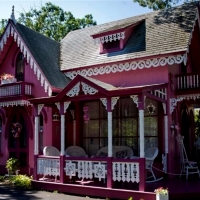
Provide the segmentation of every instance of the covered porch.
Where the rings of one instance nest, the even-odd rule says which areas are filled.
[[[153,85],[149,86],[142,86],[123,88],[118,88],[91,78],[86,78],[79,75],[56,96],[48,98],[32,99],[29,101],[34,104],[35,112],[35,117],[34,178],[33,183],[38,187],[49,189],[58,188],[57,190],[61,191],[98,196],[113,198],[126,199],[132,196],[137,200],[142,198],[150,200],[155,198],[155,193],[146,190],[146,177],[145,150],[155,145],[159,150],[159,157],[156,165],[162,170],[167,168],[168,140],[168,125],[166,84]],[[39,154],[39,116],[44,106],[51,107],[56,107],[60,115],[60,144],[58,148],[60,151],[60,156],[46,156]],[[66,147],[71,146],[81,146],[89,156],[81,157],[66,156]],[[130,156],[117,158],[113,150],[113,146],[129,146],[134,153]],[[94,156],[100,148],[108,146],[107,156],[103,157]],[[126,135],[116,133],[115,124],[117,122],[117,128],[127,133]],[[96,105],[103,105],[98,111],[100,117],[96,117]],[[100,136],[93,135],[100,129]],[[147,117],[147,124],[145,124],[145,112]],[[91,113],[86,109],[89,104]],[[119,100],[120,104],[115,108]],[[70,130],[70,134],[65,133]],[[159,176],[163,176],[162,171]],[[121,113],[122,117],[118,117]]]

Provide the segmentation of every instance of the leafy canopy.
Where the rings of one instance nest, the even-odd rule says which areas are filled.
[[[29,12],[21,12],[20,15],[19,19],[17,21],[22,24],[40,33],[57,41],[59,41],[71,31],[87,27],[89,26],[96,25],[96,21],[93,20],[93,15],[89,14],[84,17],[80,19],[79,18],[75,18],[71,12],[67,12],[58,6],[54,5],[50,1],[43,6],[39,9],[33,8],[31,8]],[[0,32],[3,26],[4,28],[5,26],[6,22],[2,23],[0,21]]]

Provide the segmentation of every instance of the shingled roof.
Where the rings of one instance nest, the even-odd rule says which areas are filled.
[[[170,53],[184,51],[187,49],[188,43],[193,27],[196,16],[198,2],[194,2],[190,3],[186,3],[182,5],[165,10],[157,11],[142,15],[128,18],[108,23],[74,31],[69,33],[61,42],[61,53],[60,62],[61,70],[70,70],[100,64],[112,63],[118,61],[124,61],[128,59],[143,58],[146,56],[150,56]],[[123,27],[129,24],[133,24],[138,22],[141,21],[135,28],[124,49],[120,51],[103,54],[99,54],[99,44],[95,44],[91,35],[97,34],[109,30],[113,30],[113,27]]]
[[[70,79],[65,76],[60,70],[59,64],[60,44],[56,41],[49,38],[25,26],[18,23],[15,24],[13,23],[18,32],[27,46],[45,76],[51,85],[52,86],[54,87],[63,89],[70,81]]]

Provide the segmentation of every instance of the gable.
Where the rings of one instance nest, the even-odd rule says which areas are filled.
[[[59,59],[60,47],[59,43],[48,38],[18,23],[14,24],[10,19],[9,22],[3,35],[0,41],[1,52],[4,52],[8,48],[9,44],[7,44],[7,40],[9,37],[13,37],[13,39],[17,44],[30,66],[41,85],[50,97],[52,95],[52,91],[56,88],[60,88],[61,89],[65,87],[70,81],[61,71],[60,73],[59,64]],[[0,55],[1,57],[2,53]]]

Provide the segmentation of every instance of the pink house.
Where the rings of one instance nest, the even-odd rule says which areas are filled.
[[[21,161],[20,173],[33,175],[33,186],[40,188],[78,194],[123,199],[133,196],[134,200],[145,199],[151,200],[156,199],[155,193],[146,190],[146,180],[148,173],[155,175],[149,182],[157,181],[163,177],[173,179],[172,174],[178,174],[184,172],[179,147],[181,140],[178,136],[184,136],[183,144],[190,159],[195,160],[195,147],[194,107],[199,103],[199,64],[198,55],[200,51],[199,18],[199,3],[195,2],[165,10],[158,11],[70,32],[60,43],[50,39],[20,24],[15,20],[13,12],[5,30],[0,39],[0,74],[9,74],[14,76],[1,80],[0,91],[0,173],[7,173],[5,167],[6,160],[11,157],[16,157]],[[154,168],[148,168],[147,163],[148,159],[146,152],[153,147],[157,157],[152,159]],[[194,162],[193,168],[198,174],[198,168]],[[20,124],[20,129],[15,128],[16,123]],[[189,174],[188,179],[194,178]]]

